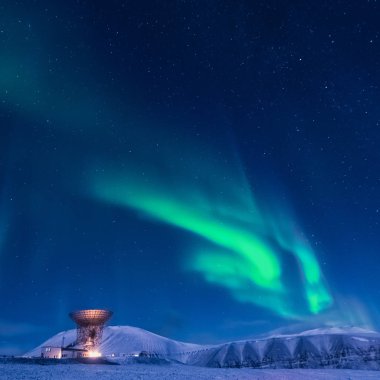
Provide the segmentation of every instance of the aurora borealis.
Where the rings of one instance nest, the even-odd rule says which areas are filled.
[[[376,3],[313,2],[302,5],[285,2],[189,2],[71,1],[61,2],[37,0],[30,3],[5,1],[0,6],[0,218],[0,352],[20,352],[58,331],[72,327],[67,315],[71,309],[105,307],[114,311],[113,323],[137,326],[177,339],[205,343],[243,338],[276,329],[350,324],[379,328],[377,272],[380,238],[379,121],[379,32]]]
[[[295,294],[291,285],[287,284],[282,275],[283,265],[281,258],[281,249],[297,259],[299,269],[295,266],[292,271],[292,277],[299,271],[304,293],[298,296],[306,298],[308,311],[317,314],[333,302],[325,286],[320,268],[313,251],[306,240],[294,225],[294,221],[289,216],[270,210],[265,215],[261,215],[254,199],[248,188],[233,197],[228,186],[214,178],[214,188],[208,189],[205,180],[217,171],[209,167],[198,166],[193,169],[197,176],[197,181],[187,186],[180,184],[165,187],[165,177],[160,180],[145,173],[143,179],[133,179],[129,170],[118,174],[109,180],[104,180],[102,174],[96,173],[94,181],[94,195],[115,204],[134,208],[158,220],[191,232],[216,246],[219,251],[214,248],[212,253],[207,251],[208,247],[199,247],[187,264],[190,268],[202,273],[207,281],[228,288],[237,300],[252,302],[271,309],[282,316],[296,318],[300,316],[293,308]],[[248,182],[234,180],[243,188]],[[220,200],[215,201],[219,193],[224,193]],[[223,173],[229,177],[233,177],[233,173]],[[181,178],[177,171],[176,180]],[[188,170],[184,177],[190,175]]]

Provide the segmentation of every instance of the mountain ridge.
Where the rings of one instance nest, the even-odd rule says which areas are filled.
[[[295,334],[285,334],[235,341],[212,345],[202,345],[177,341],[153,333],[137,327],[127,326],[109,326],[104,329],[103,339],[99,349],[103,355],[121,361],[127,357],[138,355],[142,352],[155,358],[159,357],[180,362],[184,364],[208,367],[243,367],[266,368],[340,368],[380,370],[380,333],[357,327],[336,327],[308,330]],[[75,342],[77,330],[73,329],[58,333],[25,355],[29,357],[40,356],[42,346],[66,346]]]

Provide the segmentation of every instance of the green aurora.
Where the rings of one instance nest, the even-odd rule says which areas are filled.
[[[131,169],[118,173],[106,169],[93,175],[91,192],[97,198],[114,204],[132,208],[156,220],[189,232],[202,238],[205,244],[192,248],[189,256],[183,260],[185,269],[198,272],[207,282],[227,289],[236,300],[255,304],[269,309],[283,317],[295,319],[302,318],[306,313],[318,314],[332,304],[332,298],[327,288],[318,262],[312,249],[297,227],[291,214],[282,207],[281,212],[267,208],[265,212],[260,210],[249,189],[248,182],[243,175],[230,175],[241,184],[232,191],[217,175],[215,179],[217,184],[199,180],[207,177],[207,172],[213,173],[210,165],[205,164],[199,170],[196,184],[189,181],[185,184],[176,181],[167,183],[148,169],[140,176]],[[288,257],[294,257],[290,273],[285,274],[285,264]],[[301,296],[304,300],[303,306],[299,299],[299,284],[302,284]],[[219,196],[218,188],[223,190],[224,197]],[[294,277],[298,277],[298,283],[294,282]]]
[[[20,43],[9,51],[0,64],[0,84],[6,91],[8,102],[22,108],[25,113],[41,121],[55,120],[57,127],[68,133],[78,125],[100,145],[112,146],[120,156],[124,164],[111,163],[112,170],[98,171],[89,179],[90,197],[137,210],[154,219],[189,232],[203,239],[204,245],[193,247],[189,256],[183,259],[186,270],[197,271],[207,282],[227,289],[236,300],[255,304],[269,309],[286,318],[300,318],[306,313],[318,314],[333,303],[314,252],[297,227],[291,214],[282,207],[273,209],[269,200],[255,198],[241,164],[214,165],[215,155],[201,152],[195,148],[199,142],[189,142],[188,136],[180,136],[178,141],[173,138],[177,133],[166,126],[151,127],[150,121],[135,121],[132,110],[127,116],[120,109],[134,110],[131,101],[123,101],[119,108],[116,98],[91,97],[92,89],[82,90],[66,79],[56,78],[56,83],[32,62],[25,68],[16,64],[22,56],[34,56],[38,50],[29,51],[30,47],[20,36]],[[125,140],[138,152],[130,158],[124,145],[117,142],[111,132],[102,132],[104,125],[129,125]],[[102,115],[92,112],[99,104],[107,103],[108,111]],[[287,256],[293,257],[290,273],[286,273]],[[153,147],[146,146],[146,138],[148,134],[152,136]],[[173,163],[172,156],[184,156],[181,163]],[[76,144],[82,146],[87,141],[76,136]],[[154,167],[158,164],[164,173],[158,176]],[[305,304],[298,303],[300,291]],[[35,43],[38,47],[42,42],[36,37]],[[71,96],[64,99],[61,94],[65,92]],[[0,245],[4,233],[0,230]]]

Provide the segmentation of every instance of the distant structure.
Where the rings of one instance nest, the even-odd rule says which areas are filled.
[[[41,347],[41,357],[51,359],[88,358],[97,358],[101,357],[101,353],[98,350],[102,337],[104,327],[107,321],[112,317],[113,313],[112,311],[100,309],[89,309],[85,310],[80,310],[69,313],[70,318],[73,319],[77,326],[77,340],[68,345],[64,346],[65,336],[63,336],[61,346],[45,346]]]
[[[47,346],[43,346],[41,349],[41,358],[58,359],[69,358],[73,358],[90,357],[89,352],[85,349],[79,349],[71,347],[65,347]]]
[[[106,322],[112,317],[113,313],[112,311],[101,309],[89,309],[83,310],[76,311],[69,313],[70,318],[74,320],[77,325],[77,336],[76,345],[80,345],[85,349],[89,351],[95,351],[101,342],[104,327]]]

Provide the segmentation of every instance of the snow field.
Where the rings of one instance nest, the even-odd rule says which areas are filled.
[[[167,365],[163,366],[145,365],[127,365],[117,366],[73,364],[44,366],[33,364],[0,364],[0,380],[117,380],[194,380],[315,380],[372,380],[380,378],[380,373],[375,371],[335,370],[323,370],[301,369],[287,370],[281,369],[275,370],[253,369],[248,368],[238,369],[224,369],[195,367],[182,365]]]

